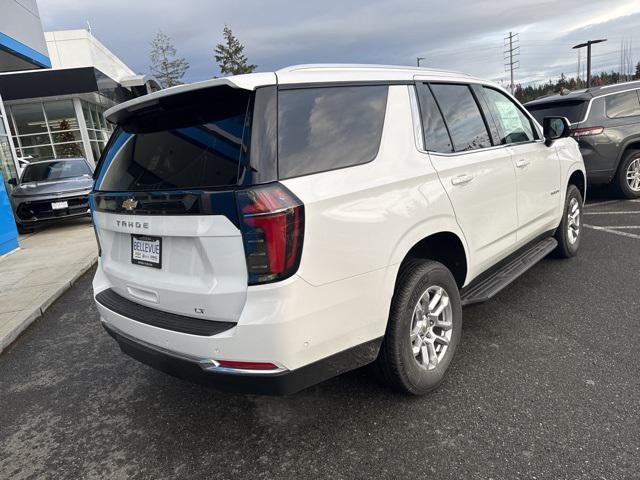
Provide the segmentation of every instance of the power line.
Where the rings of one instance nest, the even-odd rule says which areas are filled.
[[[519,34],[517,33],[510,32],[504,39],[504,45],[505,49],[504,53],[505,67],[505,71],[510,71],[510,88],[512,95],[515,93],[514,74],[514,70],[519,69],[519,62],[520,46],[518,45],[519,41]]]

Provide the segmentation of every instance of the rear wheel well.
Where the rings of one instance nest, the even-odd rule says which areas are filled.
[[[454,277],[459,288],[463,287],[467,273],[467,262],[464,247],[460,239],[456,234],[449,232],[441,232],[424,238],[411,248],[403,260],[400,269],[407,264],[408,261],[415,259],[427,259],[439,262],[446,266],[451,272]]]
[[[628,156],[632,154],[640,151],[640,141],[639,141],[628,144],[619,156],[618,163],[616,166],[616,176],[619,171],[623,162]],[[616,177],[614,175],[614,182]]]
[[[586,184],[585,180],[584,175],[581,171],[576,171],[571,174],[568,183],[570,185],[575,185],[579,190],[584,202],[585,198],[585,192]]]
[[[625,147],[620,157],[619,162],[620,163],[631,153],[636,151],[640,151],[640,141],[636,142],[633,142],[626,146]]]

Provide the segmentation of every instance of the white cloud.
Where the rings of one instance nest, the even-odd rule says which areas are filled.
[[[321,2],[286,0],[183,0],[179,2],[164,0],[112,0],[108,2],[91,2],[80,0],[39,0],[40,13],[46,30],[82,28],[90,21],[95,35],[135,70],[147,72],[149,42],[157,29],[161,29],[172,37],[179,53],[191,63],[188,80],[201,80],[217,74],[212,48],[221,40],[222,27],[228,23],[246,47],[245,54],[264,71],[296,63],[335,62],[414,64],[417,56],[426,57],[425,65],[464,71],[484,77],[506,80],[502,55],[504,34],[509,31],[520,32],[521,52],[518,78],[527,80],[542,79],[565,72],[570,75],[575,71],[577,55],[571,48],[573,44],[598,36],[609,38],[609,42],[594,49],[594,69],[615,67],[620,40],[632,35],[640,22],[640,0],[566,0],[561,3],[551,0],[515,0],[511,2],[460,0],[446,3],[430,0],[398,0],[391,2],[379,0],[325,0]]]

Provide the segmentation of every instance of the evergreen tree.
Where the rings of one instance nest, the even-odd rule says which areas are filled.
[[[64,158],[83,157],[82,152],[78,143],[63,143],[55,145],[56,153],[58,158]],[[58,142],[77,142],[73,132],[69,131],[71,127],[70,123],[64,118],[60,123],[59,127],[61,131],[58,135]]]
[[[155,37],[151,43],[151,49],[150,56],[151,64],[150,68],[151,72],[163,88],[166,88],[183,84],[182,79],[189,66],[188,62],[183,58],[176,58],[176,49],[169,36],[165,35],[162,31],[158,31]]]
[[[575,77],[567,78],[563,73],[558,80],[554,81],[550,80],[543,84],[523,86],[521,85],[516,85],[515,93],[515,97],[523,103],[545,96],[561,93],[564,89],[565,92],[575,90],[581,88],[585,88],[585,82],[581,79],[579,82]],[[593,87],[613,84],[621,82],[624,77],[618,72],[613,71],[609,72],[603,72],[592,74],[591,83]],[[640,61],[636,68],[636,78],[640,80]]]
[[[634,80],[640,80],[640,63],[639,61],[636,65],[635,70]]]
[[[226,25],[223,30],[224,43],[217,45],[215,49],[215,59],[219,66],[220,71],[223,75],[227,74],[234,75],[252,73],[258,66],[249,63],[243,52],[244,47],[240,42],[233,34],[232,30]]]

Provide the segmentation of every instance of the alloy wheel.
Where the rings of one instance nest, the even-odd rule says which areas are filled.
[[[629,165],[627,169],[626,175],[627,183],[630,189],[635,192],[640,192],[640,158],[635,158]]]
[[[410,336],[412,351],[415,360],[419,366],[428,370],[435,369],[445,355],[452,337],[452,309],[449,296],[444,288],[435,285],[429,287],[421,296],[414,308]]]
[[[567,231],[569,243],[573,245],[576,243],[579,237],[581,225],[580,214],[581,213],[579,200],[575,198],[571,198],[567,214]]]

